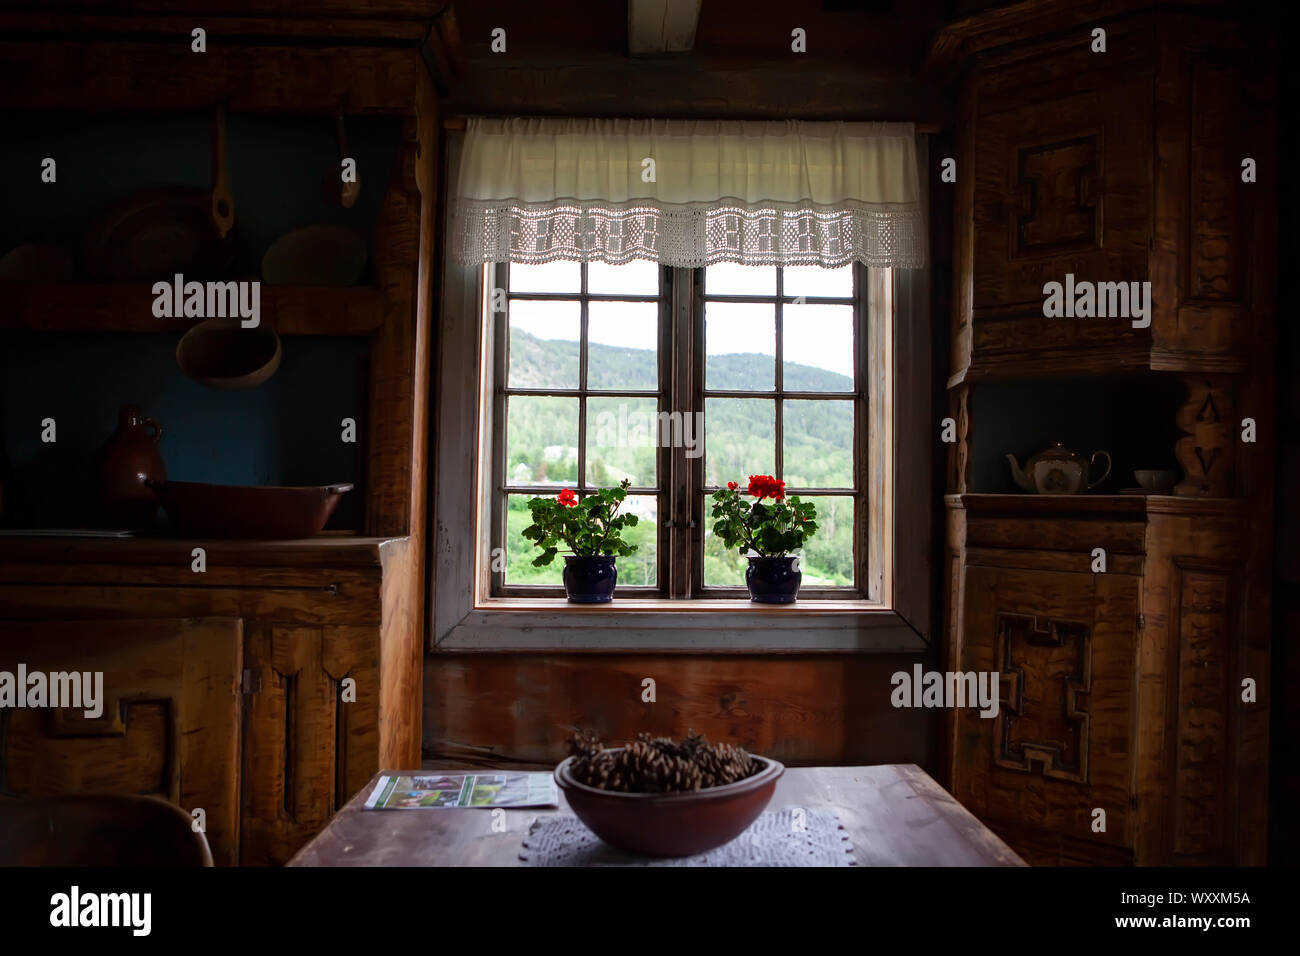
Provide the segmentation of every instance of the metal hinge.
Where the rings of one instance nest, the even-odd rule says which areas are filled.
[[[1145,615],[1139,612],[1136,616],[1136,625],[1139,630],[1143,629],[1145,625]]]
[[[262,679],[260,671],[249,669],[244,669],[242,676],[242,682],[241,689],[243,694],[253,694],[260,693],[262,689]]]

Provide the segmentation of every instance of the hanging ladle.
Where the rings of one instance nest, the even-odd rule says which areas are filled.
[[[224,106],[218,106],[214,113],[212,128],[212,189],[211,206],[213,223],[218,236],[223,239],[228,235],[234,225],[233,199],[229,182],[226,163],[226,131]]]
[[[345,132],[343,112],[341,108],[335,118],[335,133],[338,150],[338,159],[335,165],[326,172],[322,188],[322,195],[327,201],[345,208],[352,208],[360,192],[359,172],[355,167],[355,158],[349,156]],[[345,160],[353,159],[353,167],[349,172],[349,181],[344,181]]]

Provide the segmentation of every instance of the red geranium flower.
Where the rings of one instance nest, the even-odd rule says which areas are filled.
[[[731,481],[727,483],[728,490],[737,490],[738,486],[737,482]]]
[[[767,497],[775,500],[783,500],[785,496],[784,488],[785,482],[768,475],[751,475],[747,491],[760,501]]]
[[[578,503],[573,490],[565,488],[561,491],[557,497],[557,501],[562,505],[569,507],[575,507]]]

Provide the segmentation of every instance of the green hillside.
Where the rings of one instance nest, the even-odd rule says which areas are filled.
[[[578,400],[557,397],[515,397],[510,404],[506,470],[511,483],[576,484]],[[848,488],[852,485],[853,407],[849,401],[787,401],[785,412],[785,479],[790,486]],[[657,399],[591,398],[588,403],[588,472],[598,485],[615,485],[624,476],[641,485],[655,485],[654,417]],[[706,480],[713,484],[746,480],[749,474],[774,472],[774,403],[767,399],[709,399],[706,408],[707,452],[705,459]],[[817,497],[820,531],[805,549],[802,563],[805,584],[852,585],[852,502],[850,498]],[[540,339],[515,329],[511,334],[510,385],[523,388],[577,387],[578,345],[572,341]],[[590,344],[589,388],[656,388],[654,351]],[[528,523],[527,495],[511,497],[508,516],[507,579],[511,583],[559,584],[561,564],[535,570],[529,563],[535,551],[519,534]],[[771,356],[743,353],[709,357],[707,376],[709,388],[770,387],[774,368]],[[641,547],[635,556],[619,559],[619,581],[624,584],[654,584],[655,578],[653,499],[630,503],[643,517],[632,540]],[[787,363],[783,372],[787,389],[831,392],[852,390],[850,378],[813,367]],[[705,582],[715,585],[743,585],[744,558],[726,553],[710,534],[706,537]]]

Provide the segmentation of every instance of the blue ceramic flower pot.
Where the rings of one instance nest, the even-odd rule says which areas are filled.
[[[746,572],[746,583],[752,601],[759,603],[786,604],[795,602],[803,574],[797,567],[798,556],[778,557],[749,557]]]
[[[569,602],[589,604],[610,602],[617,582],[617,571],[614,556],[590,556],[568,555],[565,559],[565,565],[562,576]]]

